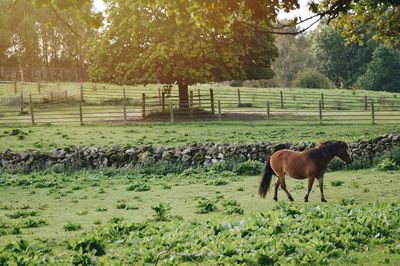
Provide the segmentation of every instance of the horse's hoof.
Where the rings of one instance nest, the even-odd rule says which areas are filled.
[[[294,202],[294,199],[293,198],[289,198],[290,201],[293,202]]]
[[[321,199],[321,202],[327,202],[327,200],[325,199]]]
[[[308,202],[308,199],[306,198],[305,197],[304,202]]]
[[[277,198],[273,198],[273,199],[276,203],[278,199]]]

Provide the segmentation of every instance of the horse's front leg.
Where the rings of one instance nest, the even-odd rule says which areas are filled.
[[[313,184],[315,177],[308,177],[308,186],[306,196],[305,194],[304,201],[307,202],[308,202],[309,195],[312,189]]]
[[[327,202],[327,200],[325,198],[323,190],[323,176],[321,176],[317,178],[320,190],[321,197],[321,201],[323,202]]]

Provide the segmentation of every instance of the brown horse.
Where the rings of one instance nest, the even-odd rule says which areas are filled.
[[[302,152],[298,152],[285,149],[277,151],[268,158],[263,176],[260,183],[258,193],[264,199],[270,186],[271,179],[273,174],[277,176],[277,179],[275,183],[274,200],[277,201],[277,196],[279,185],[285,191],[290,201],[294,201],[293,198],[287,190],[285,180],[285,174],[296,179],[303,179],[308,178],[308,189],[304,199],[306,203],[307,201],[315,179],[317,178],[319,185],[321,196],[321,201],[326,203],[326,201],[323,191],[323,177],[329,162],[336,156],[346,164],[352,162],[348,150],[348,146],[346,142],[340,141],[330,141],[321,143],[316,147]]]

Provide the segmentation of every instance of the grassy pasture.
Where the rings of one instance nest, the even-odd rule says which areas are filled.
[[[372,122],[371,105],[371,99],[375,102],[375,122],[385,124],[389,122],[395,123],[399,121],[400,99],[396,93],[356,90],[354,95],[352,90],[332,89],[325,90],[313,89],[250,88],[245,87],[237,88],[215,84],[190,86],[193,97],[189,97],[193,107],[211,112],[210,89],[214,90],[214,110],[218,113],[218,102],[221,102],[222,119],[232,120],[267,119],[267,101],[270,107],[271,121],[319,122],[319,103],[322,99],[323,92],[323,123],[365,123]],[[124,123],[124,109],[123,104],[125,100],[126,119],[128,123],[137,123],[142,121],[142,93],[146,94],[146,115],[157,113],[162,112],[161,97],[162,85],[134,86],[121,86],[106,84],[98,84],[84,83],[81,91],[80,83],[53,83],[40,85],[40,94],[37,83],[27,83],[22,87],[18,85],[16,91],[13,84],[0,84],[0,124],[31,124],[30,107],[30,93],[32,97],[35,124],[80,124],[79,103],[82,96],[83,102],[83,122],[87,124],[94,123]],[[177,88],[173,87],[170,95],[165,99],[167,122],[169,114],[168,107],[171,103],[176,107],[178,103]],[[217,115],[203,115],[190,116],[190,120],[219,120]],[[21,113],[21,91],[23,95],[24,108]],[[126,97],[124,101],[123,87]]]
[[[117,144],[124,146],[141,146],[149,144],[160,146],[176,146],[194,142],[237,143],[255,143],[265,141],[281,142],[296,141],[307,141],[340,140],[351,141],[361,139],[369,139],[387,133],[399,131],[399,126],[395,124],[375,125],[366,124],[342,125],[331,125],[299,124],[286,122],[254,121],[224,121],[203,123],[199,122],[171,124],[161,123],[147,123],[133,126],[101,125],[70,126],[58,125],[26,126],[19,127],[15,126],[0,126],[0,151],[10,147],[14,150],[38,149],[47,150],[74,145],[75,146],[95,146],[110,147]],[[12,132],[16,129],[21,130],[17,135]]]
[[[151,208],[163,203],[169,204],[171,208],[171,215],[183,217],[175,226],[207,222],[231,222],[239,221],[260,213],[267,213],[280,204],[273,202],[271,193],[264,201],[256,195],[259,176],[238,176],[233,174],[219,173],[198,174],[158,176],[138,176],[135,172],[106,170],[100,171],[86,171],[61,174],[42,172],[29,175],[12,175],[1,172],[0,193],[0,220],[2,225],[14,226],[21,229],[0,236],[0,249],[6,244],[24,239],[33,243],[37,242],[50,243],[61,261],[70,257],[72,253],[67,244],[80,238],[85,232],[90,234],[108,225],[114,217],[122,217],[128,223],[150,221],[156,212]],[[325,175],[325,193],[329,202],[325,204],[320,204],[318,188],[315,184],[308,203],[304,203],[302,199],[305,192],[306,182],[287,178],[288,188],[297,202],[292,205],[296,208],[321,207],[333,207],[339,204],[356,208],[366,206],[376,201],[392,203],[398,206],[399,200],[398,188],[400,184],[400,175],[399,171],[381,172],[371,168],[365,170],[330,172]],[[397,241],[384,248],[376,244],[369,245],[369,251],[350,252],[352,263],[373,265],[385,262],[391,265],[397,265],[400,261],[400,254],[389,252],[387,247],[399,245],[399,238]],[[107,264],[107,260],[118,255],[120,263],[129,253],[129,247],[110,243],[103,262]],[[217,209],[205,214],[199,214],[199,201],[208,199]],[[226,214],[225,202],[234,199],[243,213]],[[332,259],[330,263],[337,264],[350,263],[339,256],[338,260]],[[279,193],[279,202],[289,202],[281,189]],[[30,227],[25,224],[35,224],[35,220],[39,225]],[[29,213],[33,215],[28,217],[22,216]],[[145,182],[146,186],[138,185]],[[8,232],[13,229],[5,228]],[[318,224],[318,220],[312,222]],[[43,224],[38,223],[42,220]]]

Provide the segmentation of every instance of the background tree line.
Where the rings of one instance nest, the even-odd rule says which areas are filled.
[[[0,3],[0,77],[9,79],[16,78],[12,76],[16,74],[18,80],[23,79],[25,74],[25,80],[31,79],[40,72],[40,76],[44,79],[51,79],[50,74],[54,74],[55,69],[75,70],[71,73],[75,79],[85,78],[84,71],[88,66],[88,61],[86,56],[89,50],[89,40],[95,36],[97,30],[92,26],[82,23],[79,19],[77,14],[71,10],[63,10],[56,13],[49,7],[38,7],[33,5],[32,1],[26,0],[2,0]],[[53,77],[59,79],[68,79],[63,71],[63,76]],[[59,15],[66,19],[60,21]],[[90,9],[90,5],[82,8]],[[74,31],[72,33],[70,27],[73,27]],[[68,22],[68,26],[64,23]]]
[[[320,24],[316,29],[299,35],[277,35],[274,42],[280,54],[271,65],[275,75],[272,79],[259,82],[249,81],[245,84],[254,86],[275,87],[331,88],[330,87],[353,89],[384,90],[385,91],[400,92],[400,52],[398,48],[374,41],[371,36],[363,38],[363,43],[355,42],[350,42],[331,26]],[[236,81],[231,83],[234,87],[242,84]],[[292,27],[291,31],[296,31]]]
[[[241,85],[240,80],[247,80],[247,84],[266,87],[326,87],[357,88],[393,91],[400,91],[400,58],[398,46],[399,5],[392,1],[361,1],[348,5],[346,1],[323,1],[317,6],[310,4],[310,8],[319,16],[326,19],[315,30],[297,35],[298,30],[291,21],[277,23],[277,9],[293,10],[297,8],[297,1],[287,0],[277,7],[242,1],[221,1],[218,5],[198,0],[187,2],[136,0],[109,0],[106,19],[101,25],[101,15],[94,13],[91,0],[74,1],[48,0],[5,0],[0,2],[0,76],[4,77],[4,69],[12,69],[21,79],[35,68],[45,73],[55,68],[80,69],[90,69],[91,81],[125,84],[140,84],[157,83],[178,85],[182,102],[188,102],[188,86],[195,83],[216,82],[234,80],[233,85]],[[282,27],[284,34],[275,35],[279,24],[287,27]],[[82,79],[82,74],[76,72],[74,77]],[[336,22],[326,26],[331,19]],[[367,17],[362,11],[369,11]],[[355,13],[345,13],[354,9]],[[354,24],[357,20],[360,27]],[[380,18],[386,16],[385,21]],[[66,78],[57,76],[61,80]]]

